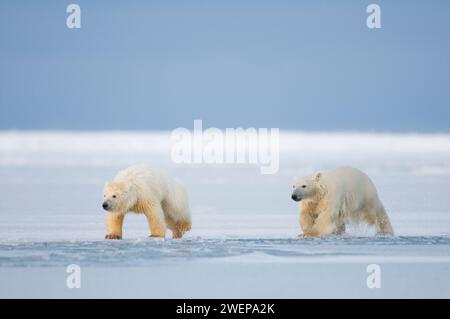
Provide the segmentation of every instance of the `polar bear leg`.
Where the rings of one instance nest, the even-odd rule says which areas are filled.
[[[143,212],[146,216],[150,230],[151,234],[151,237],[165,237],[166,226],[164,217],[164,213],[162,208],[160,204],[155,204],[145,208],[147,209]]]
[[[178,229],[176,222],[171,218],[169,217],[167,217],[165,221],[167,226],[172,232],[172,237],[175,239],[180,238],[182,237],[184,233]]]
[[[305,235],[312,231],[311,230],[313,226],[316,219],[316,215],[314,215],[314,214],[302,211],[300,215],[300,226],[302,230]]]
[[[186,232],[190,230],[191,230],[191,222],[189,221],[185,221],[181,220],[176,222],[171,218],[169,216],[166,220],[167,227],[172,231],[173,237],[175,239],[181,238],[184,234]]]
[[[180,235],[180,237],[184,235],[184,233],[191,230],[191,228],[192,224],[190,220],[181,220],[183,221],[178,221],[176,224],[176,228],[178,232]]]
[[[108,213],[106,217],[106,223],[107,233],[105,237],[105,239],[121,239],[122,237],[122,229],[124,217],[124,214],[110,213]]]
[[[189,211],[189,209],[186,198],[183,196],[179,198],[179,202],[174,202],[170,200],[164,200],[162,203],[162,207],[165,213],[165,219],[167,226],[172,232],[173,238],[181,238],[187,231],[191,230],[191,222],[184,212]]]
[[[342,224],[338,225],[333,233],[333,235],[341,235],[345,233],[346,228],[345,223],[340,223]]]
[[[393,236],[394,234],[392,226],[391,226],[389,218],[385,210],[385,209],[381,203],[378,203],[380,204],[376,206],[375,217],[376,215],[376,223],[378,227],[378,230],[377,235],[383,236],[388,235]]]
[[[316,237],[320,237],[332,235],[335,231],[336,227],[331,217],[333,213],[329,210],[323,211],[325,212],[320,213],[315,222],[313,226],[309,232],[305,233],[306,236]]]

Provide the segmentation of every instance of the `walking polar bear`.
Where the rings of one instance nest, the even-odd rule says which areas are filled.
[[[188,203],[187,191],[184,187],[158,169],[149,166],[140,165],[127,168],[118,173],[113,182],[107,182],[104,187],[103,196],[103,203],[102,207],[108,212],[106,219],[107,233],[105,239],[122,239],[122,228],[124,217],[127,212],[144,213],[148,222],[152,237],[165,237],[166,231],[166,227],[171,230],[174,238],[181,238],[185,232],[191,230],[191,214]]]
[[[378,196],[375,186],[367,175],[356,169],[349,167],[341,167],[333,171],[320,173],[305,177],[294,177],[294,189],[292,195],[293,201],[301,201],[300,225],[303,231],[303,237],[320,237],[330,235],[338,235],[344,233],[346,224],[353,223],[365,222],[370,225],[376,225],[378,229],[378,235],[393,235],[393,230],[385,210]]]

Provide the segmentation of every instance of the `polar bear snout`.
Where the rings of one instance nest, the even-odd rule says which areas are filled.
[[[103,201],[102,207],[103,209],[108,211],[108,210],[110,207],[109,203],[106,201],[104,203]]]
[[[291,194],[291,198],[295,201],[297,201],[297,202],[302,200],[302,196],[295,191],[294,191],[292,195]]]

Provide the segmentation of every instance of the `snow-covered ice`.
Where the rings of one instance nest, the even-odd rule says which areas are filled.
[[[169,132],[124,132],[102,133],[40,132],[1,132],[0,138],[0,297],[233,297],[450,297],[450,134],[311,133],[282,132],[280,138],[280,171],[274,175],[260,175],[258,165],[185,165],[171,163]],[[368,173],[375,183],[392,221],[396,236],[392,238],[373,238],[374,230],[364,225],[350,227],[349,234],[339,238],[301,240],[296,237],[300,230],[298,224],[298,204],[290,199],[292,177],[320,170],[331,169],[341,165],[352,165]],[[101,192],[104,181],[112,178],[119,169],[135,163],[150,163],[164,168],[188,185],[193,216],[193,229],[183,240],[157,240],[149,238],[146,220],[142,215],[127,215],[123,241],[104,241],[104,213],[101,208]],[[82,267],[82,289],[68,289],[65,284],[66,277],[65,266],[75,263]],[[382,288],[368,290],[366,266],[372,262],[382,266]]]

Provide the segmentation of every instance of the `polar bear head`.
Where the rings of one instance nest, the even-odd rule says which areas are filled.
[[[322,188],[321,181],[322,175],[320,172],[313,175],[308,176],[304,177],[294,177],[294,183],[293,187],[294,189],[291,198],[295,201],[307,200],[311,200],[315,198],[321,192]]]
[[[113,212],[121,212],[123,213],[127,211],[134,205],[136,201],[136,197],[132,189],[128,184],[119,182],[106,182],[104,187],[103,194],[103,202],[102,206],[106,211]]]

